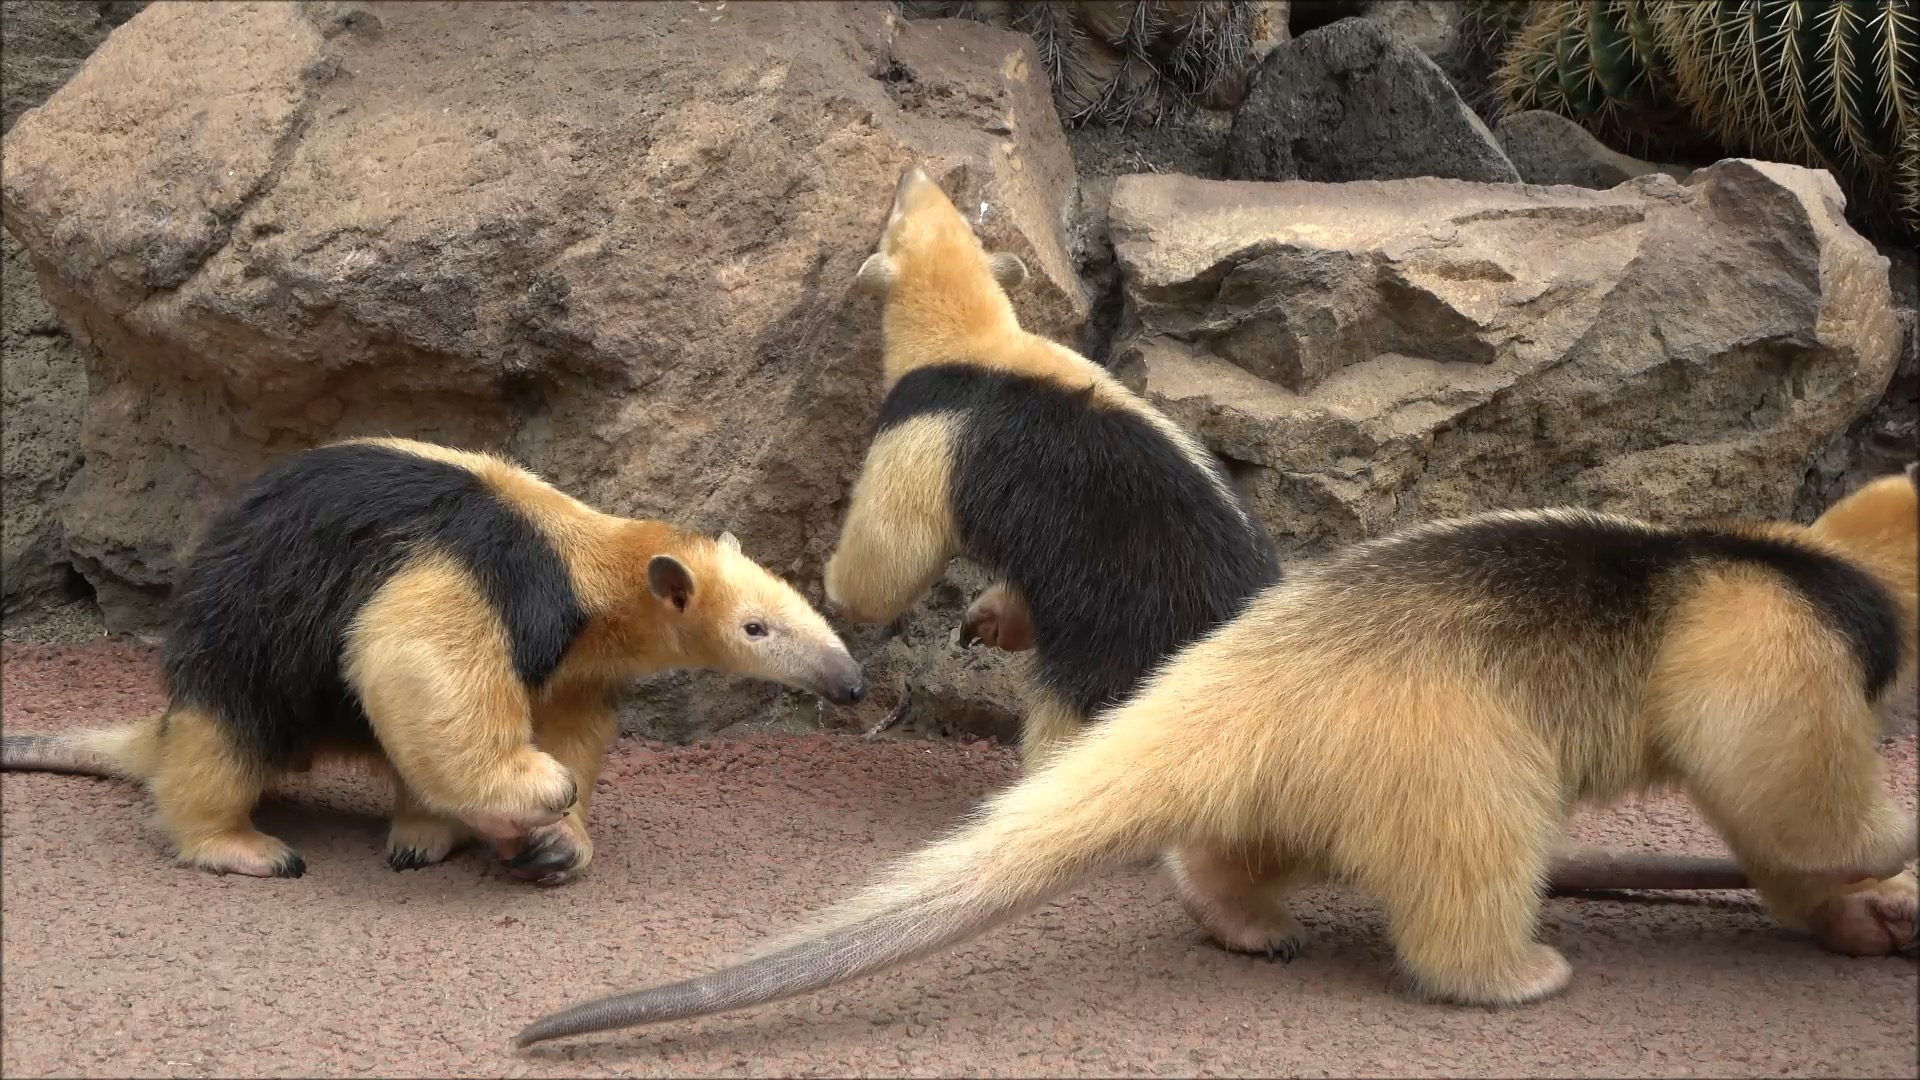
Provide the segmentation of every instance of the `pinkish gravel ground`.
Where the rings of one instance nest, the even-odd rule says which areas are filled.
[[[307,855],[309,875],[290,882],[219,878],[167,865],[143,795],[121,782],[13,773],[4,777],[4,1075],[13,1076],[657,1075],[1846,1076],[1919,1076],[1914,960],[1834,957],[1775,927],[1742,893],[1660,904],[1550,900],[1542,933],[1576,964],[1575,984],[1561,999],[1509,1012],[1413,1006],[1386,994],[1389,954],[1376,906],[1334,889],[1309,892],[1297,909],[1312,934],[1307,954],[1290,965],[1228,955],[1202,942],[1157,876],[1119,873],[955,949],[896,972],[758,1010],[512,1052],[506,1041],[526,1021],[582,998],[705,970],[858,886],[878,863],[928,838],[1017,771],[1004,748],[815,737],[757,737],[672,749],[623,740],[595,808],[597,863],[586,880],[553,891],[522,885],[475,853],[423,871],[393,873],[381,861],[383,796],[350,776],[305,782],[258,819]],[[137,715],[157,706],[151,649],[107,641],[85,647],[3,646],[4,729],[46,730]],[[1683,803],[1662,800],[1583,818],[1576,831],[1587,840],[1707,852],[1719,847]],[[1890,748],[1899,788],[1912,805],[1916,748],[1910,734]]]

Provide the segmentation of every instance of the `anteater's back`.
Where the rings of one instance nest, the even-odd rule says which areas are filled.
[[[1630,693],[1649,675],[1668,623],[1701,583],[1716,575],[1745,575],[1754,587],[1782,591],[1848,646],[1858,664],[1862,690],[1870,700],[1885,690],[1898,665],[1898,619],[1893,595],[1867,571],[1788,528],[1661,527],[1612,515],[1561,509],[1493,513],[1420,527],[1344,550],[1304,575],[1318,601],[1308,621],[1321,636],[1347,641],[1354,648],[1396,651],[1396,642],[1423,642],[1423,649],[1456,648],[1476,667],[1536,697],[1562,694],[1567,717],[1578,716],[1587,700],[1613,692]]]
[[[166,648],[165,677],[175,703],[206,708],[267,761],[283,765],[318,743],[372,744],[367,718],[342,677],[340,656],[349,628],[364,603],[417,552],[431,549],[452,557],[468,570],[509,629],[519,673],[532,684],[545,677],[586,621],[566,567],[542,533],[481,477],[460,465],[381,444],[347,443],[305,452],[269,468],[216,518],[193,556],[174,598],[172,628]]]
[[[1071,389],[1053,380],[957,362],[921,368],[904,375],[886,398],[878,424],[882,431],[920,415],[942,412],[958,417],[950,497],[966,554],[1004,574],[1025,594],[1034,625],[1036,674],[1042,685],[1086,714],[1129,696],[1143,676],[1177,649],[1231,618],[1281,573],[1270,541],[1253,517],[1233,501],[1223,477],[1210,474],[1140,412],[1101,401],[1092,387]]]

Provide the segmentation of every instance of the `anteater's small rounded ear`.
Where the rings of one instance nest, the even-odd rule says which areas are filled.
[[[891,262],[883,252],[875,252],[866,259],[856,273],[855,284],[856,289],[869,294],[882,295],[892,286],[895,278],[895,271]]]
[[[737,553],[741,551],[740,541],[729,531],[723,531],[716,539],[720,547]]]
[[[991,274],[1002,288],[1010,291],[1025,283],[1029,275],[1028,269],[1021,258],[1010,252],[1001,252],[992,255],[989,260]]]
[[[679,611],[684,611],[691,599],[695,590],[694,578],[686,566],[672,556],[661,554],[653,557],[648,564],[648,581],[650,589],[655,596],[670,603]]]

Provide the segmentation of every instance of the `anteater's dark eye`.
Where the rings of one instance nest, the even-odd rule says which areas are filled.
[[[766,636],[767,632],[766,627],[761,622],[755,621],[750,621],[745,624],[743,629],[748,636],[754,638],[758,638]]]

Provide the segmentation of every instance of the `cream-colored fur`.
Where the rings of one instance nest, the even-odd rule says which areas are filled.
[[[1009,252],[990,255],[944,191],[917,164],[903,172],[879,247],[863,264],[855,279],[863,289],[883,297],[883,388],[889,391],[905,374],[926,365],[958,362],[1031,376],[1071,388],[1091,388],[1097,405],[1138,414],[1181,448],[1224,495],[1232,494],[1218,464],[1197,439],[1117,381],[1106,370],[1071,349],[1022,328],[1006,291],[1027,279],[1025,263]],[[825,569],[827,600],[853,618],[871,622],[889,622],[909,609],[937,579],[957,550],[947,493],[954,420],[925,417],[904,424],[875,440],[856,485],[839,544]]]
[[[585,808],[616,729],[612,696],[627,679],[673,668],[714,669],[761,678],[835,697],[864,694],[858,666],[827,622],[795,589],[748,558],[731,533],[712,539],[659,522],[604,515],[500,457],[404,439],[351,439],[454,465],[475,474],[532,521],[565,563],[589,622],[537,692],[519,680],[505,626],[466,568],[430,547],[410,557],[358,610],[342,644],[341,673],[360,698],[380,744],[372,764],[395,779],[396,798],[387,856],[398,869],[442,860],[471,834],[486,838],[505,856],[519,856],[515,871],[552,885],[578,875],[592,860]],[[280,771],[251,759],[206,712],[172,703],[164,716],[111,730],[7,738],[7,768],[54,768],[146,780],[181,860],[214,871],[258,875],[299,874],[305,864],[281,842],[252,829],[250,810]],[[366,759],[361,747],[316,747],[318,755]]]
[[[857,278],[862,287],[884,299],[884,384],[888,389],[917,366],[959,361],[1026,374],[1070,387],[1091,387],[1099,403],[1144,417],[1182,449],[1226,495],[1225,478],[1199,441],[1081,355],[1021,328],[1007,294],[1028,277],[1022,260],[1008,253],[987,254],[967,221],[923,170],[910,167],[901,177],[879,249],[865,261]],[[867,456],[835,553],[826,567],[826,595],[845,615],[866,622],[889,622],[902,616],[931,587],[960,548],[949,508],[949,471],[960,415],[937,414],[914,419],[877,437]],[[989,645],[1018,651],[1032,646],[1032,627],[1018,592],[1003,581],[979,596],[967,613],[962,635],[989,634]],[[1615,881],[1686,888],[1694,880],[1719,882],[1734,870],[1729,864],[1701,870],[1697,862],[1658,854],[1603,854]],[[1022,760],[1031,768],[1085,724],[1087,717],[1030,687],[1021,740]],[[1587,853],[1575,852],[1555,864],[1571,878],[1588,879]]]
[[[932,414],[911,419],[878,435],[868,452],[866,467],[855,484],[838,546],[825,569],[824,587],[827,600],[845,615],[864,622],[885,623],[902,616],[937,580],[960,545],[950,508],[949,484],[954,418],[947,414]]]
[[[1299,941],[1285,893],[1318,879],[1345,882],[1382,900],[1407,988],[1430,1000],[1517,1006],[1560,992],[1573,974],[1564,956],[1535,936],[1542,886],[1569,811],[1671,784],[1697,799],[1785,924],[1802,925],[1839,905],[1865,904],[1913,938],[1915,820],[1885,792],[1872,715],[1852,648],[1781,578],[1740,564],[1714,564],[1654,580],[1667,616],[1604,635],[1579,625],[1515,641],[1512,598],[1483,591],[1472,575],[1390,573],[1408,538],[1457,528],[1444,522],[1349,549],[1262,593],[1244,614],[1181,652],[1133,697],[1060,746],[1019,784],[990,798],[963,828],[909,857],[803,934],[738,965],[698,979],[583,1005],[530,1025],[519,1043],[743,1007],[802,993],[885,968],[975,934],[1102,870],[1170,851],[1184,905],[1221,940],[1241,948],[1290,951]],[[1890,477],[1838,506],[1825,526],[1754,530],[1845,552],[1913,606],[1916,501],[1909,481]],[[1879,528],[1834,530],[1866,504]]]

